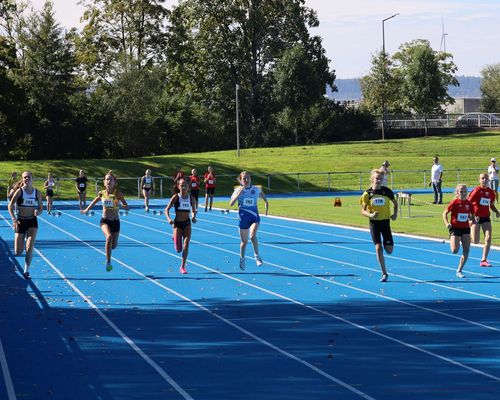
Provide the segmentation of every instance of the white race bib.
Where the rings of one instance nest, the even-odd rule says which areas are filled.
[[[192,182],[191,185],[191,187],[196,187],[197,185],[197,183],[196,182]]]
[[[254,206],[255,204],[255,199],[251,198],[245,198],[243,202],[243,206],[250,207]]]
[[[112,199],[105,199],[103,202],[104,206],[107,207],[113,207],[114,205],[114,203]]]
[[[23,206],[34,207],[35,205],[35,199],[28,198],[30,199],[23,199],[23,203],[22,204]]]
[[[467,222],[469,213],[458,213],[457,217],[457,221],[460,222]]]
[[[179,211],[189,211],[191,207],[191,205],[190,200],[188,200],[180,199],[179,204]]]
[[[85,184],[83,183],[79,183],[79,187],[82,188],[86,187],[85,186]]]
[[[375,206],[384,206],[386,203],[385,198],[379,197],[372,199],[372,205]]]
[[[214,182],[214,181],[209,179],[208,182],[208,184],[213,184]]]
[[[483,206],[488,206],[489,208],[490,204],[490,199],[488,198],[484,198],[482,197],[479,202],[480,205]]]

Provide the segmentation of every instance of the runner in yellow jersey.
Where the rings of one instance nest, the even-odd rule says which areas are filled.
[[[397,220],[398,205],[392,190],[382,185],[383,175],[379,170],[373,170],[371,174],[371,187],[364,192],[360,199],[361,211],[362,215],[369,218],[370,222],[370,232],[375,246],[377,258],[382,271],[382,275],[381,282],[387,282],[388,276],[383,252],[385,248],[387,254],[393,253],[394,243],[390,226],[390,219]],[[393,211],[391,214],[391,202],[393,205]]]

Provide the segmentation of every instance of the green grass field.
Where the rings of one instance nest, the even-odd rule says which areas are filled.
[[[312,146],[297,146],[282,148],[243,149],[239,158],[234,150],[113,160],[56,160],[21,162],[0,162],[0,190],[5,194],[7,181],[12,171],[32,170],[36,179],[45,179],[49,170],[57,177],[75,178],[80,168],[85,169],[88,177],[96,179],[98,187],[105,172],[112,169],[119,178],[120,187],[128,197],[137,197],[137,178],[143,175],[146,168],[152,169],[154,176],[169,177],[180,164],[186,173],[195,167],[201,176],[208,165],[212,165],[219,176],[217,194],[231,193],[236,177],[242,169],[252,173],[254,183],[263,185],[268,193],[277,193],[303,191],[326,191],[330,188],[334,197],[335,191],[357,190],[368,187],[369,171],[380,166],[385,159],[390,160],[393,173],[393,187],[399,189],[424,187],[424,170],[430,170],[433,155],[439,155],[445,170],[443,182],[445,187],[453,187],[460,181],[471,186],[476,184],[479,171],[486,170],[490,158],[497,156],[494,149],[500,148],[500,132],[477,132],[479,133],[394,140],[358,142],[345,142]],[[359,215],[358,196],[353,197],[345,196],[342,208],[334,208],[330,197],[314,198],[274,199],[271,208],[272,214],[367,227],[367,220]],[[442,237],[447,236],[441,221],[442,207],[422,204],[413,206],[415,217],[398,219],[393,225],[394,231]],[[61,181],[56,195],[62,198],[75,198],[74,181]],[[171,180],[163,179],[163,198],[170,194]],[[494,235],[494,244],[500,244],[500,236]],[[444,201],[452,199],[449,194]],[[36,186],[41,187],[41,181]]]

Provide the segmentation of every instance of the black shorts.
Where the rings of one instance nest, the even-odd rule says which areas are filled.
[[[80,189],[79,187],[78,192],[78,194],[86,194],[86,188],[82,188]]]
[[[193,196],[196,200],[197,202],[199,198],[199,189],[191,189],[191,196]]]
[[[106,218],[101,218],[100,222],[100,226],[107,225],[108,225],[109,228],[111,233],[116,233],[120,231],[120,220],[118,219],[114,220],[104,219]]]
[[[184,221],[180,221],[174,220],[174,226],[179,229],[183,230],[192,223],[190,219],[188,219]]]
[[[15,233],[24,234],[28,233],[27,232],[30,228],[34,228],[38,229],[38,226],[37,217],[31,217],[33,218],[19,219],[18,220],[19,224],[18,222],[16,229],[15,228]]]
[[[480,224],[491,222],[491,221],[490,217],[479,217],[479,221],[475,223]]]
[[[387,246],[393,246],[394,244],[392,233],[390,227],[390,219],[384,220],[370,220],[370,231],[373,243],[378,244],[383,243],[384,247]]]
[[[147,192],[148,192],[152,189],[149,187],[143,187],[143,190]]]
[[[53,197],[54,195],[54,194],[53,190],[49,189],[47,189],[46,193],[46,197]]]
[[[463,235],[470,235],[470,227],[464,228],[460,228],[451,226],[448,228],[450,236],[455,236],[460,237]]]
[[[215,191],[215,188],[206,188],[206,194],[209,195],[214,195]]]

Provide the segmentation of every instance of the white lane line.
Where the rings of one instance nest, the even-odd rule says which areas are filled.
[[[8,400],[16,400],[16,396],[8,365],[2,342],[0,337],[0,362],[6,388]]]
[[[303,365],[322,376],[367,400],[375,400],[374,398],[339,379],[327,373],[308,362],[290,353],[254,334],[233,322],[210,310],[199,303],[193,300],[147,276],[133,267],[118,259],[113,256],[113,260],[138,275],[168,292],[188,302],[192,305],[197,307],[203,311],[236,329],[258,342]],[[78,237],[47,221],[46,222],[62,232],[102,254],[104,254],[103,251],[78,238]],[[44,257],[37,251],[51,267],[55,269],[58,274],[81,296],[86,299],[90,300],[82,293]],[[160,249],[143,242],[131,238],[125,235],[120,235],[128,239],[160,251]],[[71,217],[93,226],[97,227],[93,224],[68,214]],[[100,310],[96,308],[100,315],[105,318],[105,315]],[[106,322],[113,324],[107,317]],[[148,356],[141,352],[141,355]],[[135,348],[140,349],[134,344]],[[163,251],[167,254],[171,254],[170,253]],[[174,257],[180,258],[178,255]],[[160,367],[157,367],[162,371]]]
[[[154,361],[146,354],[142,350],[138,345],[132,340],[112,321],[93,303],[91,299],[82,292],[42,253],[39,250],[35,249],[35,251],[64,281],[70,287],[88,304],[90,308],[94,310],[113,330],[142,358],[167,382],[185,399],[194,400],[177,382]]]
[[[359,329],[378,336],[390,341],[415,350],[430,356],[491,379],[500,382],[500,377],[488,373],[467,365],[460,362],[398,339],[374,330],[339,316],[302,302],[275,292],[228,275],[196,262],[190,261],[190,265],[196,265],[201,268],[214,273],[219,274],[227,278],[272,295],[279,298],[316,312],[330,317]],[[141,276],[168,291],[177,295],[173,290],[161,284],[117,259],[117,262]],[[126,235],[121,235],[132,241],[153,249],[165,254],[179,258],[180,257],[157,247],[130,237]],[[55,227],[101,253],[103,252],[60,228]],[[220,319],[226,321],[226,319],[207,310],[203,306],[198,305],[203,309]],[[71,217],[85,223],[93,226],[97,228],[96,226],[80,218],[69,215]],[[127,221],[127,223],[140,226],[139,224],[131,223]],[[154,230],[154,229],[143,226],[141,227]],[[302,363],[308,363],[302,360]],[[233,326],[232,322],[228,322]],[[185,297],[179,294],[183,298]],[[241,328],[242,332],[244,328]]]

